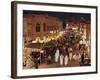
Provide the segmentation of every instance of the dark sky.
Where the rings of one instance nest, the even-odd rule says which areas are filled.
[[[76,13],[62,12],[58,12],[44,11],[34,11],[24,10],[23,13],[24,15],[31,14],[48,14],[50,16],[58,17],[60,19],[64,21],[67,21],[69,17],[73,17],[75,21],[79,21],[80,19],[80,17],[84,17],[86,21],[90,21],[91,19],[91,14],[83,13]]]

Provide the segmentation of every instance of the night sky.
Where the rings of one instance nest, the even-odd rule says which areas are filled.
[[[50,16],[58,17],[60,19],[65,22],[66,21],[70,18],[69,17],[75,18],[74,19],[76,22],[80,20],[80,17],[84,17],[86,21],[90,21],[91,19],[91,14],[85,13],[76,13],[62,12],[58,12],[44,11],[33,11],[27,10],[23,10],[23,14],[25,15],[30,14],[48,14]]]

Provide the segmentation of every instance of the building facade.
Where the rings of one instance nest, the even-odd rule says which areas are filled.
[[[23,24],[24,25],[23,28],[24,26],[23,30],[23,34],[25,42],[28,42],[32,40],[39,39],[43,39],[44,37],[48,38],[46,37],[50,37],[51,34],[57,31],[59,31],[63,29],[62,25],[63,23],[59,18],[46,15],[43,15],[39,14],[41,15],[37,14],[28,14],[26,15],[26,14],[22,16],[24,16],[23,21],[24,21]]]
[[[66,23],[66,27],[69,28],[77,28],[80,33],[81,31],[83,35],[84,33],[84,38],[88,40],[92,39],[90,38],[91,36],[91,28],[90,21],[85,20],[85,18],[84,17],[80,17],[80,20],[79,21],[75,21],[74,18],[70,17],[69,17],[67,22]]]

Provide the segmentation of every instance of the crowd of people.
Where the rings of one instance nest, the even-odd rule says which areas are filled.
[[[78,31],[70,29],[71,30],[67,30],[61,35],[63,36],[61,36],[56,40],[56,44],[55,45],[43,46],[42,50],[41,48],[42,52],[41,51],[37,52],[31,51],[31,53],[28,58],[24,60],[24,65],[28,67],[33,67],[37,68],[40,66],[38,65],[45,64],[47,65],[56,63],[60,65],[58,66],[67,66],[69,62],[69,61],[73,60],[78,62],[81,65],[79,66],[84,65],[90,65],[89,50],[88,52],[89,48],[89,44],[87,42],[89,41],[85,39],[85,40],[83,39],[81,34]]]

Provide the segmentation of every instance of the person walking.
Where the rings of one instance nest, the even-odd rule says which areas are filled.
[[[68,49],[69,56],[69,60],[72,60],[73,56],[72,52],[72,48],[70,46]]]
[[[65,47],[64,45],[60,47],[60,66],[67,66],[68,62],[68,57],[66,49],[66,45]]]
[[[55,62],[57,63],[59,60],[59,49],[57,49],[55,55]]]

